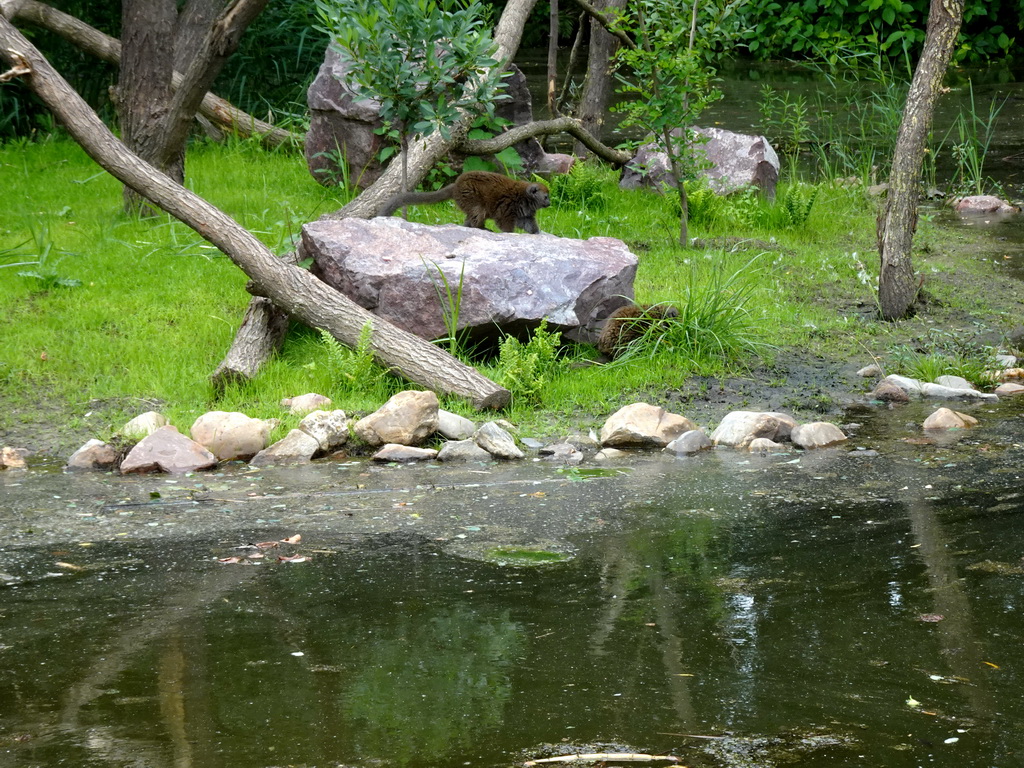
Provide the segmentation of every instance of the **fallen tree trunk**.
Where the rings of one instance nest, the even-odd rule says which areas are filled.
[[[121,57],[121,45],[119,40],[109,36],[74,17],[37,0],[0,0],[0,13],[11,21],[31,24],[48,30],[60,36],[83,51],[103,61],[119,65]],[[212,93],[205,93],[198,111],[204,117],[219,127],[243,137],[257,136],[265,147],[274,147],[284,145],[301,146],[304,139],[302,135],[294,133],[257,119]],[[172,76],[172,89],[180,88],[184,76],[176,70]]]
[[[265,296],[294,317],[311,326],[325,330],[347,346],[357,346],[361,330],[368,323],[373,329],[370,348],[377,361],[397,374],[432,389],[465,397],[477,408],[502,407],[510,401],[510,393],[435,346],[376,317],[302,269],[278,259],[259,240],[223,212],[155,170],[126,149],[80,97],[6,18],[0,15],[0,56],[14,67],[30,70],[23,78],[83,148],[102,168],[190,227],[224,253],[250,277],[255,285],[253,292]]]

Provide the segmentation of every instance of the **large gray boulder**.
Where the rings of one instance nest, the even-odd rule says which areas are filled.
[[[305,155],[310,172],[323,185],[336,185],[344,175],[355,185],[364,188],[373,183],[384,170],[377,158],[381,145],[381,137],[376,131],[382,127],[378,100],[360,99],[349,83],[349,68],[336,51],[329,46],[317,75],[307,92],[307,101],[310,111],[310,127],[306,134]],[[522,72],[514,65],[510,65],[505,81],[505,94],[509,97],[497,103],[495,113],[513,126],[530,123],[533,119],[531,95]],[[567,172],[575,160],[569,155],[546,153],[537,138],[528,138],[514,145],[520,156],[526,171],[545,175]]]
[[[325,59],[307,93],[307,101],[310,111],[310,126],[305,138],[305,156],[311,175],[323,185],[336,185],[345,173],[351,181],[362,187],[368,186],[379,177],[384,169],[377,159],[381,146],[381,138],[375,131],[382,126],[378,101],[357,98],[355,91],[346,84],[349,69],[335,50],[328,46]],[[339,161],[346,163],[344,169]]]
[[[694,132],[707,141],[693,146],[705,155],[710,166],[700,171],[707,178],[712,189],[719,194],[726,194],[751,185],[757,188],[769,199],[773,200],[781,166],[778,155],[764,136],[745,135],[717,128],[694,128]],[[620,188],[631,189],[647,186],[661,189],[665,185],[676,186],[670,171],[667,154],[655,142],[641,146],[632,160],[623,167],[620,179]]]
[[[406,330],[430,340],[448,335],[438,289],[446,296],[445,282],[456,293],[461,281],[462,297],[458,312],[458,329],[467,332],[473,342],[493,340],[499,330],[517,334],[534,328],[546,317],[551,330],[558,330],[576,341],[596,341],[601,320],[631,300],[638,260],[619,239],[600,237],[583,241],[544,234],[537,235],[497,233],[454,225],[428,226],[392,217],[367,220],[353,218],[312,222],[303,227],[299,258],[313,258],[312,273],[368,310]]]

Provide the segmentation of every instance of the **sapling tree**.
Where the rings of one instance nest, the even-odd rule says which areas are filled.
[[[671,173],[680,195],[680,244],[684,246],[688,243],[688,209],[684,180],[693,164],[690,127],[707,106],[723,94],[711,84],[715,74],[697,41],[698,3],[681,0],[631,0],[625,12],[619,15],[616,26],[637,41],[635,47],[621,48],[616,57],[621,69],[615,74],[620,81],[619,92],[633,96],[615,109],[625,114],[623,124],[641,127],[654,136],[667,154]],[[689,17],[689,26],[679,22]]]
[[[347,64],[354,89],[360,97],[378,101],[385,133],[398,137],[403,161],[402,188],[407,191],[407,150],[412,135],[428,136],[436,131],[449,140],[448,128],[466,111],[494,118],[494,104],[501,96],[502,74],[495,58],[496,47],[486,23],[486,7],[478,0],[316,0],[317,15],[341,57]]]

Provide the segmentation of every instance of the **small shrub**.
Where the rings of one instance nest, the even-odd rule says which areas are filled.
[[[378,365],[374,359],[370,346],[372,335],[372,324],[366,323],[361,330],[357,348],[351,349],[343,345],[329,333],[321,329],[319,335],[327,355],[329,371],[333,380],[344,390],[352,392],[374,392],[378,390],[387,390],[387,394],[391,394],[389,383],[392,380],[387,370]]]
[[[547,330],[546,319],[542,321],[527,343],[523,343],[513,336],[506,336],[501,343],[499,350],[497,382],[511,392],[515,401],[519,405],[538,402],[543,388],[559,370],[562,365],[557,356],[561,334]]]
[[[608,207],[608,199],[604,191],[605,181],[607,174],[602,168],[594,164],[578,162],[572,166],[569,173],[557,175],[551,179],[550,188],[552,204],[561,208],[582,211],[601,211]]]

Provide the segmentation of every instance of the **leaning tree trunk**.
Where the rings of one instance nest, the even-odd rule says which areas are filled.
[[[587,71],[577,114],[585,130],[594,135],[600,137],[603,123],[607,113],[612,91],[612,59],[620,44],[620,39],[609,32],[604,24],[595,15],[590,18],[591,29]],[[627,0],[604,0],[594,4],[597,11],[604,13],[624,8]],[[573,149],[576,154],[584,156],[588,154],[587,149],[582,143],[577,142]]]
[[[932,0],[923,51],[912,80],[894,152],[887,200],[879,221],[878,241],[880,257],[879,304],[882,317],[887,320],[899,319],[907,314],[916,298],[919,285],[914,276],[911,255],[913,235],[916,227],[920,182],[924,153],[935,104],[940,92],[942,80],[952,55],[961,24],[965,0]]]
[[[0,58],[25,71],[26,82],[56,116],[85,151],[107,171],[189,226],[231,258],[253,280],[255,291],[309,326],[325,329],[343,343],[355,348],[365,324],[373,328],[370,347],[376,361],[403,377],[436,390],[468,398],[478,408],[501,407],[508,403],[511,394],[432,344],[373,315],[311,275],[308,271],[279,260],[254,236],[221,211],[151,167],[125,148],[87,105],[7,19],[0,14]]]

